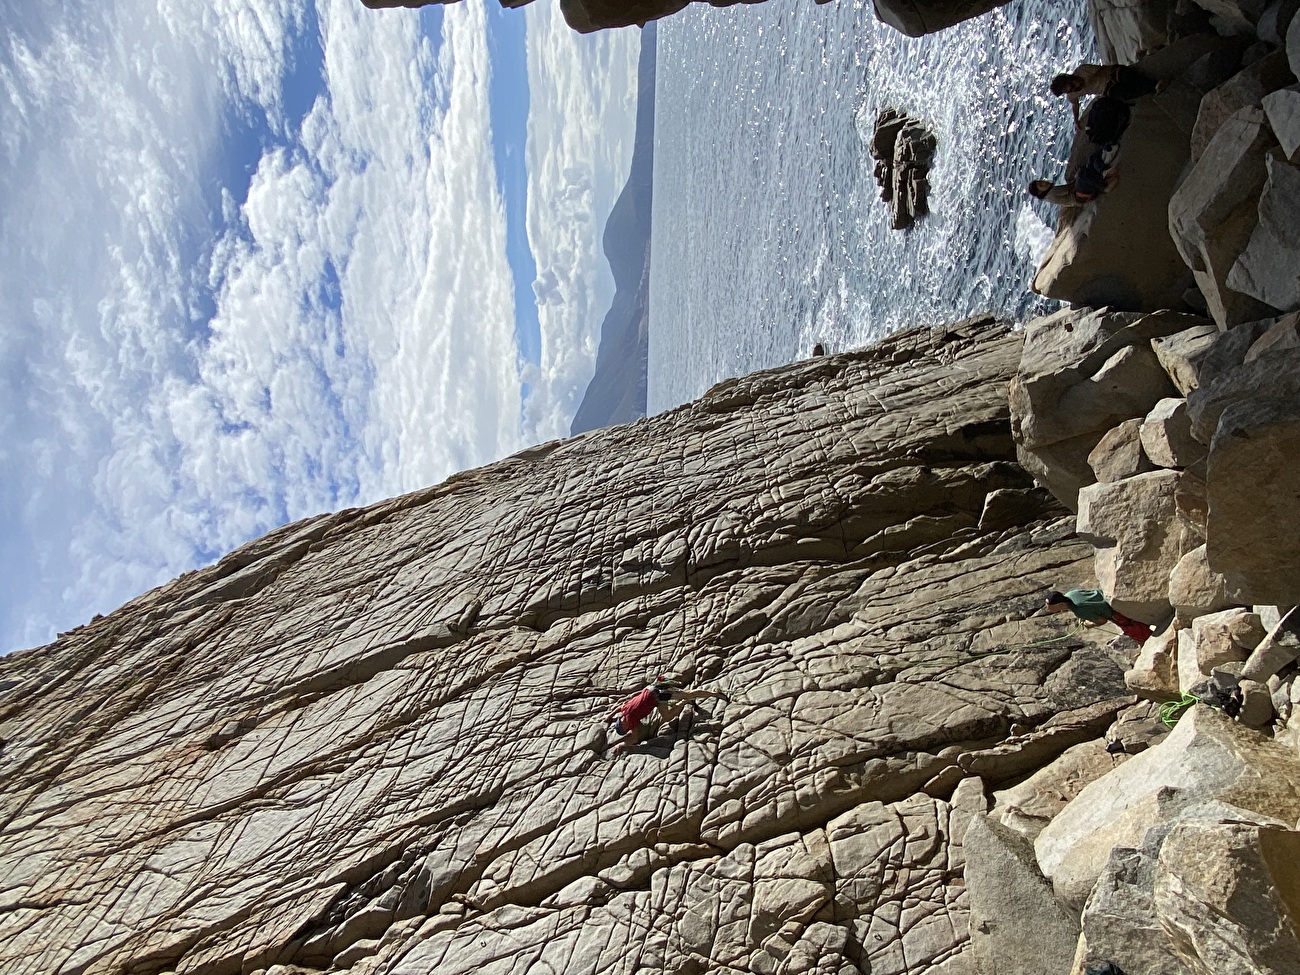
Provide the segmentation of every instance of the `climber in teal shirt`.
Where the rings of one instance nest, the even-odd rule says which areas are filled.
[[[1112,608],[1100,589],[1072,589],[1063,593],[1055,590],[1048,592],[1046,598],[1046,611],[1051,614],[1069,611],[1088,625],[1096,626],[1109,622],[1114,623],[1127,636],[1141,646],[1150,636],[1153,628],[1148,624],[1130,618]]]

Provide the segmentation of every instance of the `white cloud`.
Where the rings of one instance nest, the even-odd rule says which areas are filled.
[[[528,68],[531,99],[527,147],[528,195],[527,231],[537,267],[536,293],[542,340],[540,365],[525,372],[532,391],[525,408],[525,438],[540,441],[565,435],[594,369],[600,326],[614,295],[613,279],[601,246],[605,223],[629,173],[635,129],[636,73],[641,40],[636,28],[579,36],[565,25],[557,3],[535,3],[526,7]]]
[[[77,5],[8,24],[0,77],[8,122],[1,137],[0,196],[4,201],[0,271],[0,498],[10,515],[0,539],[0,555],[15,571],[0,622],[0,650],[39,641],[284,521],[424,485],[518,447],[520,402],[504,217],[492,167],[487,100],[489,65],[481,4],[448,7],[438,49],[419,33],[417,13],[367,11],[354,0],[322,0],[318,7],[327,88],[301,122],[285,115],[285,79],[294,69],[295,35],[309,19],[299,0],[220,0],[214,4],[121,0]],[[247,192],[222,185],[238,165],[227,157],[232,117],[267,120],[267,148],[259,153]]]

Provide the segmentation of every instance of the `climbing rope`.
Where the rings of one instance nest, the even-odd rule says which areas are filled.
[[[1189,693],[1183,693],[1178,700],[1166,702],[1159,706],[1158,713],[1161,722],[1172,729],[1186,711],[1199,702],[1199,698]]]

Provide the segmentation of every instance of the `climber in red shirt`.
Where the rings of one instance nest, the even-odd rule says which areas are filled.
[[[662,677],[629,699],[619,704],[606,715],[610,731],[623,739],[615,747],[614,754],[631,748],[640,743],[646,732],[641,722],[653,711],[658,711],[661,722],[676,720],[685,704],[707,697],[728,701],[728,696],[719,691],[701,690],[688,690],[673,682]]]

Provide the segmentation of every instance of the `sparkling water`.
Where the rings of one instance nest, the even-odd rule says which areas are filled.
[[[810,0],[772,0],[720,9],[698,4],[659,23],[648,406],[653,413],[694,398],[720,379],[807,356],[818,341],[832,352],[868,343],[902,327],[941,323],[984,311],[1021,319],[1054,306],[1027,290],[1039,258],[1051,238],[1052,207],[1029,198],[1023,188],[1032,177],[1060,173],[1074,131],[1067,104],[1047,91],[1050,75],[1096,56],[1082,0],[1017,2],[936,35],[911,39],[876,21],[869,2],[845,0],[818,6]],[[899,108],[929,124],[939,143],[930,177],[929,214],[908,231],[891,231],[889,207],[880,201],[868,149],[875,118],[886,107]]]

